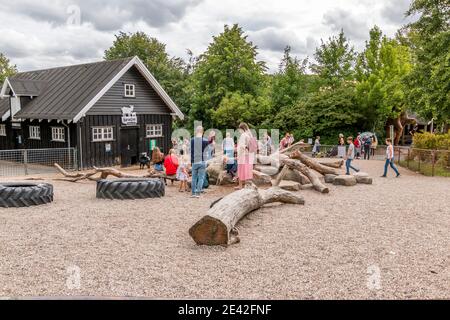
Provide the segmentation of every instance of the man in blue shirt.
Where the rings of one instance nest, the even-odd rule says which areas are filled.
[[[205,150],[207,151],[208,144],[209,144],[207,139],[203,138],[203,134],[204,132],[203,127],[200,126],[196,128],[196,133],[195,137],[191,139],[191,153],[192,175],[192,181],[191,185],[193,198],[199,198],[202,191],[206,174],[206,161],[207,155],[205,154]]]

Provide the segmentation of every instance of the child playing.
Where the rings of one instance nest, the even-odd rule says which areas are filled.
[[[346,161],[346,175],[350,175],[350,168],[357,172],[359,172],[359,169],[356,168],[351,165],[352,162],[355,157],[355,146],[353,143],[353,136],[352,138],[351,136],[347,138],[347,142],[349,145]]]
[[[179,192],[188,192],[187,182],[189,178],[188,167],[189,165],[188,160],[184,153],[184,150],[180,150],[181,159],[176,173],[176,179],[180,181],[180,185]]]
[[[400,174],[394,163],[394,148],[392,144],[392,140],[390,139],[386,139],[386,143],[387,147],[386,152],[386,160],[385,164],[384,173],[381,177],[387,178],[388,167],[390,166],[393,169],[396,174],[397,179],[400,175]]]

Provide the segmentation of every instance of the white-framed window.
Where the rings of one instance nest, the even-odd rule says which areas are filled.
[[[124,96],[127,97],[135,97],[135,85],[133,84],[124,84]]]
[[[147,138],[162,137],[163,135],[163,125],[161,124],[147,124],[146,127],[146,136]]]
[[[113,127],[93,127],[92,130],[92,141],[95,142],[111,141],[114,140]]]
[[[65,128],[63,127],[53,127],[51,128],[52,132],[52,141],[63,142],[65,142]]]
[[[6,136],[6,125],[4,124],[0,124],[0,136]]]
[[[40,132],[40,127],[38,126],[29,126],[29,139],[34,139],[39,140],[41,139]]]

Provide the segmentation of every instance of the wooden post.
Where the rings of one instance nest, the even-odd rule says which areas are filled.
[[[24,150],[23,151],[23,155],[24,167],[24,171],[25,175],[28,175],[28,154],[26,149]]]
[[[435,173],[435,154],[436,150],[432,150],[432,177],[434,177]]]

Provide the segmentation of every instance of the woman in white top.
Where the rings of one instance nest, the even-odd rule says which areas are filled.
[[[386,143],[387,147],[386,152],[386,159],[384,173],[381,177],[387,177],[387,173],[389,165],[392,168],[396,174],[396,178],[400,176],[400,174],[394,163],[394,148],[392,144],[392,140],[390,139],[386,139]]]

